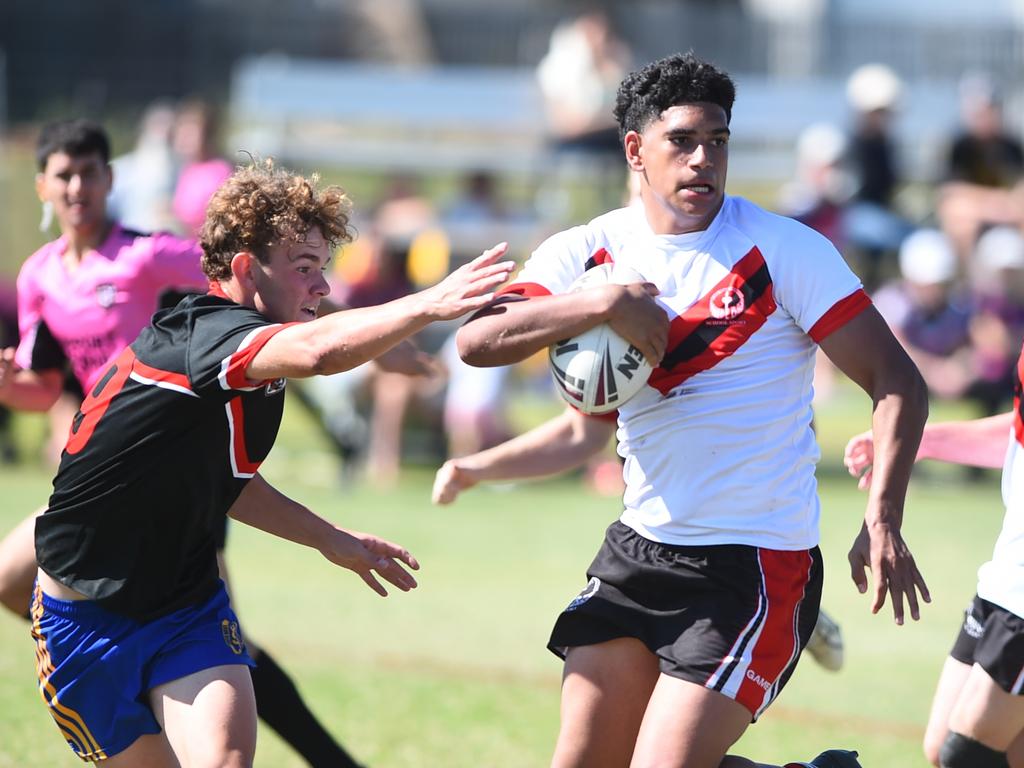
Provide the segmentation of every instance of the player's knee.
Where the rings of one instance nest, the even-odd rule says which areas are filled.
[[[1007,758],[1006,753],[995,750],[982,744],[976,740],[958,733],[950,731],[943,743],[939,755],[939,765],[943,768],[1008,768],[1009,764]]]
[[[949,732],[945,726],[938,728],[933,728],[930,723],[925,733],[922,746],[924,754],[929,764],[936,768],[940,768],[940,753],[945,740]]]

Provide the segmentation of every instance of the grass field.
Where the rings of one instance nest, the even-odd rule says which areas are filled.
[[[348,573],[337,570],[313,552],[235,525],[228,546],[238,609],[248,635],[272,651],[331,730],[369,765],[408,768],[527,768],[546,765],[557,729],[560,663],[543,648],[552,618],[583,585],[583,573],[618,508],[617,500],[596,496],[572,479],[500,489],[475,489],[451,508],[429,506],[429,469],[411,469],[397,489],[385,493],[337,485],[337,471],[304,413],[290,405],[282,438],[264,469],[271,481],[332,519],[393,538],[408,546],[423,562],[418,591],[379,599]],[[902,768],[924,764],[919,746],[934,682],[958,626],[960,612],[973,592],[976,568],[989,554],[1002,514],[996,479],[967,484],[958,470],[934,467],[914,478],[905,531],[935,597],[919,623],[896,628],[888,612],[874,617],[849,580],[845,553],[859,526],[865,500],[839,468],[839,452],[849,434],[867,425],[867,401],[845,389],[817,415],[824,456],[820,471],[826,577],[824,604],[842,623],[847,645],[847,666],[834,675],[805,660],[778,703],[747,733],[737,751],[768,762],[805,759],[830,746],[857,747],[867,768]],[[58,736],[35,691],[32,644],[25,624],[6,613],[0,617],[0,768],[80,765]],[[35,465],[0,470],[0,529],[5,530],[47,497],[50,474]],[[256,765],[281,768],[303,764],[267,728],[261,728]],[[39,428],[35,422],[21,423],[30,444]]]

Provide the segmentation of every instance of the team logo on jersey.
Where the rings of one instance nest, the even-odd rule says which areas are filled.
[[[721,320],[732,320],[742,314],[746,306],[746,302],[743,293],[736,287],[730,285],[720,288],[712,293],[709,300],[709,310],[712,317]]]
[[[222,636],[226,644],[234,654],[240,655],[244,652],[245,648],[237,621],[224,619],[221,624]]]
[[[105,283],[96,286],[95,292],[97,301],[100,306],[104,308],[110,308],[115,302],[117,294],[117,288],[115,284]]]
[[[588,583],[582,591],[569,604],[565,610],[568,612],[574,610],[589,600],[599,589],[601,582],[597,577],[591,577]]]
[[[265,395],[269,397],[284,391],[286,383],[286,378],[278,378],[268,383],[265,388]]]

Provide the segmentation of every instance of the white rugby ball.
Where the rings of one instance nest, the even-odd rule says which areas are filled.
[[[579,335],[559,341],[549,347],[549,361],[556,388],[563,399],[585,414],[596,415],[612,412],[635,395],[646,385],[653,370],[640,352],[621,337],[607,324],[600,324]],[[576,292],[609,283],[624,284],[647,281],[642,275],[631,268],[613,264],[603,264],[589,269],[570,286],[569,292]]]

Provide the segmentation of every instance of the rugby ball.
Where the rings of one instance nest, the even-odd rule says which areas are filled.
[[[563,399],[585,414],[596,415],[613,412],[635,395],[646,385],[652,369],[641,353],[605,324],[600,324],[576,336],[559,341],[549,347],[549,361],[556,388]],[[589,269],[571,285],[568,292],[573,293],[609,283],[626,284],[647,281],[642,275],[631,268],[613,264],[603,264]]]

